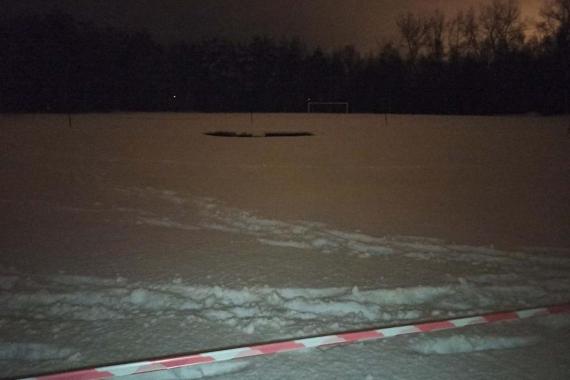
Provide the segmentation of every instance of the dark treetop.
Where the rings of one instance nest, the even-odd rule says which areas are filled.
[[[304,112],[308,98],[317,101],[348,101],[353,112],[482,114],[532,112],[557,113],[568,111],[570,31],[569,0],[550,0],[542,11],[537,25],[539,33],[529,35],[516,2],[498,0],[477,8],[446,14],[441,11],[401,13],[394,24],[399,34],[397,41],[383,44],[373,53],[363,55],[353,46],[326,50],[314,47],[297,38],[255,37],[243,42],[221,38],[195,39],[159,43],[147,31],[136,32],[83,21],[62,12],[23,13],[2,21],[0,27],[0,112],[72,112],[126,110],[153,110],[224,112],[236,111],[275,112]]]

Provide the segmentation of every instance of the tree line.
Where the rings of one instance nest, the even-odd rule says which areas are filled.
[[[540,112],[545,114],[568,112],[570,80],[570,0],[545,0],[537,23],[525,23],[522,19],[519,4],[514,0],[494,0],[477,8],[470,8],[449,16],[438,9],[427,15],[410,12],[399,15],[396,22],[401,40],[380,45],[376,52],[364,55],[351,46],[330,50],[309,47],[298,38],[276,39],[261,36],[244,43],[215,38],[196,42],[182,41],[167,45],[158,44],[147,32],[131,32],[80,21],[64,13],[23,14],[0,25],[0,112],[86,112],[124,110],[151,111],[251,112],[304,112],[309,98],[315,101],[349,101],[352,112],[482,114]]]

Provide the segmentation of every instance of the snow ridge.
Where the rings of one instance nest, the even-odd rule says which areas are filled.
[[[465,353],[479,351],[507,349],[527,346],[537,343],[539,339],[533,336],[516,336],[512,337],[506,336],[469,336],[462,334],[453,334],[455,335],[444,337],[439,337],[426,335],[412,340],[410,344],[412,350],[422,354],[448,354]]]
[[[248,334],[256,333],[276,337],[312,334],[341,329],[346,330],[413,320],[428,319],[435,315],[440,318],[480,312],[515,303],[519,306],[526,306],[550,300],[561,300],[567,293],[568,289],[548,290],[535,286],[517,284],[505,285],[482,285],[464,280],[454,285],[362,290],[357,287],[321,288],[273,288],[268,286],[237,289],[226,288],[218,286],[196,286],[177,279],[169,283],[150,283],[130,282],[122,278],[110,279],[63,275],[51,276],[11,276],[0,276],[0,283],[10,281],[15,285],[8,291],[0,290],[0,303],[4,306],[0,317],[15,319],[20,318],[42,321],[98,321],[143,318],[155,323],[157,316],[176,318],[198,318],[214,324],[221,324]]]

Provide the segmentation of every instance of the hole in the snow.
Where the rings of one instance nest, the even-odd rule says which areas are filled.
[[[303,131],[299,132],[265,132],[257,133],[243,132],[221,131],[216,131],[212,132],[205,132],[204,134],[209,136],[222,137],[250,138],[275,137],[300,137],[315,136],[312,133]]]

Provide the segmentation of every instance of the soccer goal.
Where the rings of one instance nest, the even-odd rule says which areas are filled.
[[[348,113],[350,112],[349,102],[325,102],[307,101],[307,113]]]

